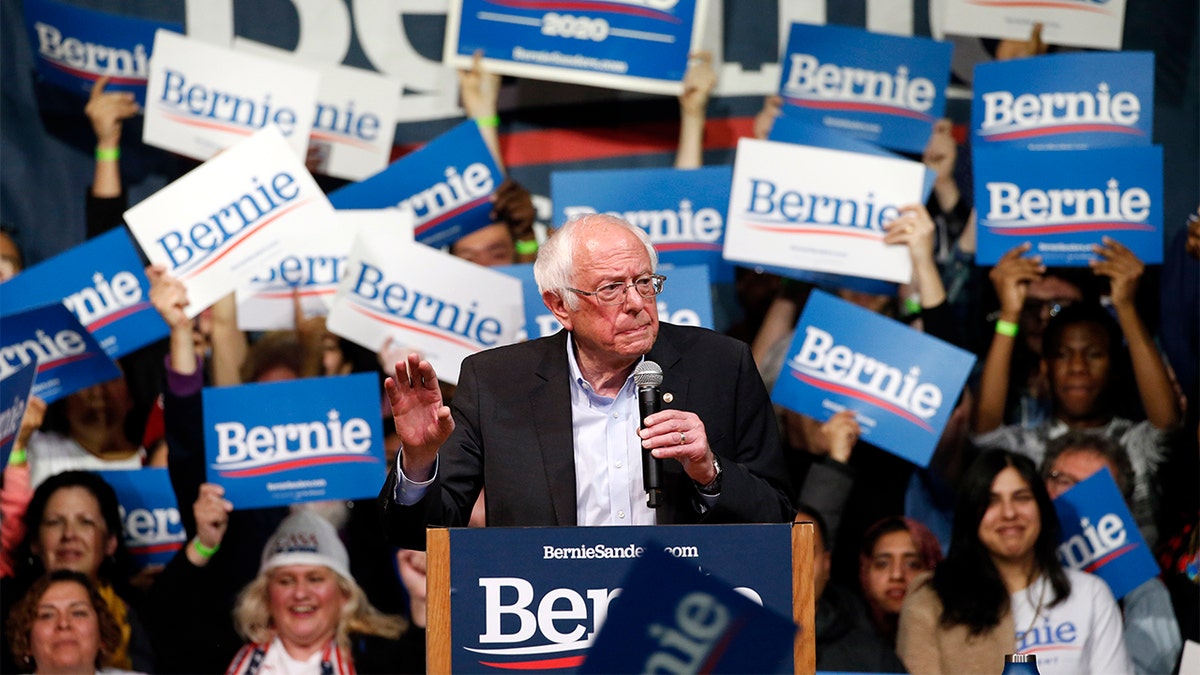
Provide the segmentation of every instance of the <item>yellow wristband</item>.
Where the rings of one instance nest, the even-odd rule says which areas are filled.
[[[201,543],[198,537],[197,537],[192,540],[192,545],[196,552],[206,559],[213,557],[220,547],[219,543],[210,548]]]
[[[491,116],[475,118],[475,121],[480,128],[497,128],[499,125],[499,119],[498,115],[491,115]]]
[[[997,320],[995,327],[995,333],[1009,337],[1015,337],[1018,332],[1018,324],[1016,323],[1003,320]]]
[[[531,255],[537,253],[539,249],[539,242],[535,239],[533,240],[519,240],[515,242],[515,250],[520,255]]]
[[[95,159],[98,161],[117,161],[120,157],[120,147],[108,148],[103,148],[97,147],[95,150]]]

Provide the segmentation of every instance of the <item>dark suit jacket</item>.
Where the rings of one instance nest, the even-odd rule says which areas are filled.
[[[456,429],[440,450],[436,479],[419,503],[404,507],[393,500],[397,476],[393,467],[379,499],[389,536],[396,545],[423,550],[426,525],[465,526],[482,485],[486,485],[486,509],[488,526],[569,526],[577,524],[576,490],[566,330],[552,336],[482,352],[463,360],[458,388],[451,403]],[[663,368],[662,392],[674,395],[663,407],[695,412],[704,423],[711,448],[720,459],[723,474],[721,493],[713,507],[701,513],[696,488],[677,461],[664,461],[664,502],[657,521],[662,524],[752,522],[787,522],[793,517],[788,480],[773,409],[748,348],[743,343],[708,330],[662,323],[656,343],[646,357]]]

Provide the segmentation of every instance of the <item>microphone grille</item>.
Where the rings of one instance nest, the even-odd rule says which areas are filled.
[[[656,387],[662,384],[663,378],[663,373],[661,367],[655,362],[647,360],[643,360],[635,369],[633,375],[634,382],[638,386],[649,386]]]

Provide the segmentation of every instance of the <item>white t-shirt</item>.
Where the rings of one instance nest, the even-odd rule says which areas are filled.
[[[1029,587],[1011,595],[1011,602],[1017,652],[1036,655],[1040,675],[1098,674],[1108,675],[1133,674],[1133,668],[1125,647],[1120,611],[1108,587],[1099,577],[1085,572],[1066,570],[1071,586],[1070,596],[1057,605],[1048,607],[1053,597],[1053,590],[1044,574]]]
[[[45,480],[51,476],[70,470],[96,471],[103,470],[135,470],[143,468],[144,451],[138,452],[124,459],[104,460],[90,453],[74,440],[54,432],[35,432],[31,438],[27,447],[31,488],[35,489]]]

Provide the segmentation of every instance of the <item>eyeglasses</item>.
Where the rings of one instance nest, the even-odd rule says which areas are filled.
[[[1071,488],[1079,482],[1079,480],[1061,471],[1055,470],[1050,472],[1048,477],[1048,481],[1057,487],[1065,491]]]
[[[614,282],[603,286],[592,292],[585,291],[568,287],[568,290],[580,295],[595,297],[597,302],[602,305],[613,305],[622,303],[626,297],[628,288],[633,286],[642,297],[649,298],[653,297],[662,292],[666,277],[662,275],[652,274],[635,279],[632,283]]]

